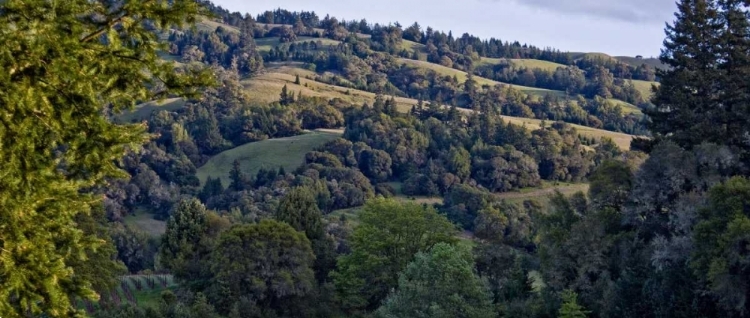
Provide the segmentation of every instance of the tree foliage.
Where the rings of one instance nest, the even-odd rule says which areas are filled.
[[[84,190],[103,184],[106,177],[124,175],[115,165],[127,147],[144,142],[143,125],[116,125],[103,114],[131,108],[137,101],[146,101],[171,93],[195,93],[195,84],[206,83],[207,76],[194,77],[195,72],[175,73],[172,65],[161,61],[156,53],[161,49],[158,33],[176,25],[194,22],[198,13],[204,12],[195,1],[133,1],[119,2],[97,1],[11,1],[0,2],[0,64],[7,72],[0,76],[0,104],[4,114],[0,128],[0,155],[4,158],[1,166],[0,197],[3,229],[0,233],[0,282],[0,315],[46,314],[50,316],[65,316],[74,311],[69,298],[77,296],[95,298],[90,281],[76,278],[69,264],[85,259],[87,252],[103,242],[81,230],[74,222],[76,215],[88,213],[96,200],[93,194]]]
[[[355,230],[351,239],[352,253],[338,259],[338,269],[332,273],[343,307],[350,310],[373,309],[387,296],[389,291],[397,285],[398,275],[414,257],[417,252],[424,251],[441,242],[454,242],[455,227],[444,217],[440,215],[432,208],[424,207],[414,203],[400,203],[391,199],[378,198],[367,202],[360,214],[360,224]]]
[[[212,258],[211,271],[213,275],[212,297],[220,312],[228,313],[232,305],[243,298],[247,298],[262,308],[278,309],[283,307],[282,301],[298,296],[303,296],[310,292],[314,285],[313,265],[314,257],[309,241],[302,232],[298,232],[286,223],[266,219],[257,224],[249,225],[238,225],[223,233],[220,237]]]
[[[451,245],[444,243],[438,243],[428,251],[418,253],[413,260],[400,275],[397,289],[386,299],[381,307],[375,312],[375,317],[434,317],[438,318],[459,317],[488,318],[497,316],[491,302],[491,296],[485,281],[481,280],[475,272],[473,258],[469,249],[460,245]]]

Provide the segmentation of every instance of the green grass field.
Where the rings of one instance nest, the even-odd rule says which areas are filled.
[[[181,108],[185,105],[185,101],[180,98],[170,98],[160,102],[149,102],[137,105],[133,111],[125,112],[116,117],[116,121],[125,123],[130,122],[146,120],[151,116],[152,112],[160,110],[174,111]]]
[[[534,200],[543,205],[546,205],[549,201],[550,196],[557,190],[567,197],[579,191],[586,193],[589,188],[589,184],[585,183],[565,183],[561,182],[557,183],[546,181],[544,181],[540,187],[522,189],[517,191],[508,192],[495,194],[498,198],[506,200],[512,203],[521,203],[527,200]]]
[[[407,40],[402,40],[400,48],[409,52],[413,52],[415,51],[420,54],[420,59],[424,59],[426,56],[425,48],[426,46],[420,43],[415,42]]]
[[[228,173],[231,169],[234,160],[238,160],[243,173],[253,175],[262,168],[274,168],[283,167],[288,171],[294,170],[304,162],[304,155],[318,147],[341,136],[341,132],[327,131],[316,131],[292,137],[273,139],[250,143],[239,147],[222,152],[213,157],[197,170],[197,176],[202,184],[209,176],[213,178],[219,177],[225,187],[229,185]]]
[[[572,52],[571,55],[574,59],[585,59],[583,58],[594,59],[615,60],[615,58],[609,55],[604,53],[594,52],[582,53],[584,52]]]
[[[137,229],[146,233],[152,236],[158,237],[165,233],[166,229],[166,222],[154,219],[152,215],[143,211],[137,211],[136,214],[127,216],[124,220],[125,224],[132,228]]]

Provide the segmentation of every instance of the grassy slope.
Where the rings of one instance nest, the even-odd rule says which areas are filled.
[[[467,77],[467,72],[462,71],[429,62],[406,59],[401,58],[400,61],[409,65],[432,70],[444,76],[456,76],[459,82],[464,82]],[[477,76],[474,76],[474,80],[480,85],[488,85],[492,86],[497,85],[510,85],[519,90],[527,94],[541,97],[549,94],[564,97],[565,93],[561,91],[557,91],[538,88],[503,83]]]
[[[594,59],[598,58],[605,59],[615,60],[615,58],[609,55],[604,53],[592,52],[586,53],[574,52],[570,54],[572,55],[572,57],[577,60],[578,59],[589,58]]]
[[[287,171],[294,170],[303,163],[305,154],[324,144],[341,136],[342,131],[317,131],[297,136],[267,140],[246,144],[242,146],[222,152],[212,158],[197,170],[197,176],[202,183],[210,176],[214,178],[220,177],[225,187],[229,185],[228,175],[234,160],[238,160],[243,172],[253,175],[261,168],[277,168],[282,165]]]
[[[614,58],[622,62],[636,67],[645,64],[654,68],[662,68],[662,69],[666,68],[666,65],[662,64],[660,60],[656,58],[646,58],[638,59],[634,57],[622,56],[615,56]]]
[[[622,133],[603,130],[579,125],[569,124],[574,127],[579,134],[585,136],[599,138],[604,137],[611,138],[621,149],[625,150],[629,149],[630,142],[634,136]],[[537,119],[523,118],[518,117],[502,116],[505,120],[517,125],[524,125],[529,129],[535,130],[540,128],[541,120]]]
[[[174,111],[181,108],[185,105],[185,101],[180,98],[170,98],[160,102],[149,102],[137,105],[133,111],[123,113],[117,116],[117,122],[129,122],[145,120],[149,118],[152,112],[160,110]]]
[[[506,200],[513,203],[521,203],[526,200],[535,200],[544,205],[549,201],[549,197],[556,191],[561,192],[564,196],[569,196],[580,191],[586,193],[589,188],[589,184],[585,183],[577,183],[573,184],[569,183],[562,183],[556,184],[545,181],[541,187],[523,189],[518,191],[495,194],[498,198]]]
[[[339,98],[357,104],[370,103],[374,100],[375,94],[316,82],[302,77],[314,74],[313,72],[297,68],[292,64],[278,64],[267,67],[267,73],[243,82],[251,98],[258,102],[271,102],[277,100],[282,87],[286,84],[290,90],[297,92],[301,90],[305,96],[320,96],[330,98]],[[587,127],[579,125],[573,125],[581,135],[612,138],[622,149],[628,149],[632,135]],[[502,116],[514,124],[525,125],[530,129],[538,129],[542,120],[516,117]],[[406,111],[417,104],[417,100],[406,98],[396,98],[399,110]],[[302,85],[293,85],[295,74],[300,74]],[[463,111],[471,111],[464,108]],[[346,94],[348,90],[350,94]]]
[[[641,109],[636,106],[621,100],[611,98],[606,100],[610,101],[616,105],[620,105],[621,106],[624,113],[627,114],[633,113],[636,114],[642,114],[642,113]]]
[[[239,33],[240,31],[235,27],[230,26],[207,18],[203,18],[200,22],[196,23],[196,28],[201,31],[211,32],[215,31],[219,27],[221,27],[228,30],[232,32]]]
[[[259,52],[269,52],[273,48],[282,44],[279,41],[279,37],[268,37],[264,38],[259,38],[255,40]],[[325,38],[317,38],[304,36],[300,36],[294,41],[295,43],[302,42],[306,42],[313,41],[315,42],[320,41],[324,47],[336,46],[342,42]]]
[[[632,80],[632,82],[635,87],[641,94],[645,98],[646,98],[652,95],[651,86],[656,84],[657,88],[660,84],[658,82],[654,82],[638,80]]]
[[[311,79],[318,75],[314,72],[300,68],[302,63],[294,62],[289,63],[269,63],[266,67],[265,73],[247,80],[241,81],[249,95],[252,102],[269,103],[278,100],[280,92],[284,85],[287,85],[288,89],[296,94],[300,92],[305,96],[315,96],[329,98],[338,98],[357,105],[361,105],[366,102],[370,104],[374,101],[376,94],[359,90],[317,82]],[[413,99],[397,97],[395,98],[400,110],[409,110],[412,105],[416,105],[417,101]],[[294,84],[295,74],[300,76],[301,85]]]
[[[144,232],[152,236],[156,237],[160,236],[165,233],[166,229],[166,222],[154,219],[153,215],[146,213],[142,211],[139,211],[132,215],[127,216],[124,220],[125,224],[132,228],[134,228]]]
[[[407,40],[402,40],[401,47],[402,49],[406,49],[408,51],[412,51],[416,50],[419,52],[423,52],[425,48],[425,45],[415,42]]]
[[[481,61],[479,62],[479,66],[486,65],[496,65],[501,63],[506,62],[510,63],[513,67],[517,69],[522,68],[533,69],[537,68],[542,69],[549,71],[555,71],[559,67],[565,67],[564,65],[557,63],[547,61],[532,59],[515,59],[493,58],[481,58]]]

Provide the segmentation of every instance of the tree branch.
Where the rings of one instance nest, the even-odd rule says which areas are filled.
[[[126,17],[128,16],[128,12],[123,12],[121,16],[110,21],[103,27],[88,35],[81,39],[80,42],[83,43],[88,42],[102,35],[103,34],[115,25],[120,22]]]

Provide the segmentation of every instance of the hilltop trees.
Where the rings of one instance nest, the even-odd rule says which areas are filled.
[[[148,100],[173,94],[195,95],[196,84],[207,84],[208,76],[197,76],[195,69],[176,74],[171,63],[162,63],[157,53],[163,48],[159,43],[159,33],[175,25],[195,22],[196,16],[203,11],[197,2],[181,0],[155,3],[134,1],[114,2],[69,1],[60,2],[11,0],[0,3],[0,64],[7,73],[0,78],[0,107],[3,111],[0,152],[2,157],[0,189],[0,217],[3,221],[3,229],[0,233],[0,282],[0,316],[46,315],[56,317],[69,316],[75,311],[69,300],[75,297],[96,298],[86,278],[76,276],[70,265],[86,260],[86,255],[105,242],[91,233],[84,232],[74,221],[78,214],[88,214],[97,200],[91,189],[103,185],[105,178],[124,175],[114,163],[124,155],[126,147],[138,145],[145,140],[143,125],[120,125],[112,123],[103,114],[128,109],[140,100]]]

